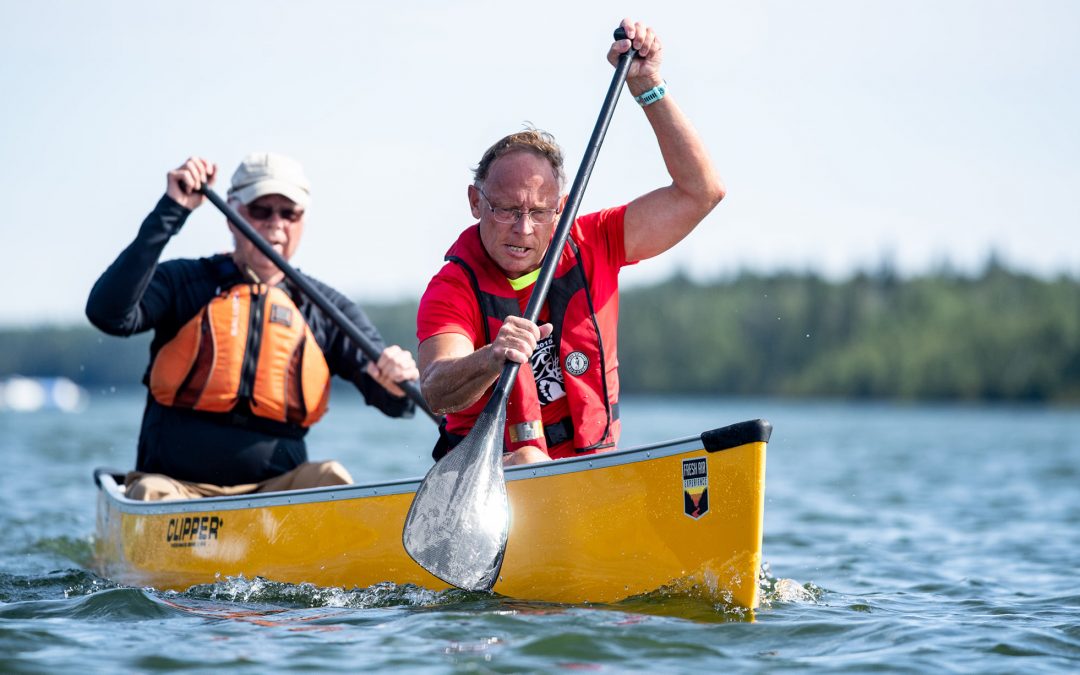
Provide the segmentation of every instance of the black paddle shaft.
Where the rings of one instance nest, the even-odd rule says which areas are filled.
[[[507,399],[516,379],[519,364],[510,362],[505,365],[492,395],[465,438],[431,468],[416,491],[403,528],[402,543],[407,553],[422,567],[435,576],[459,588],[480,591],[490,591],[499,577],[507,542],[509,526],[509,505],[503,471],[503,454]],[[535,323],[550,286],[554,271],[576,215],[580,199],[592,169],[634,54],[633,48],[620,57],[601,112],[556,231],[547,250],[525,316]],[[626,39],[624,33],[616,30],[616,40]]]
[[[558,260],[565,245],[577,214],[581,199],[587,185],[611,120],[623,85],[636,51],[632,46],[628,51],[620,56],[599,116],[587,146],[583,160],[579,168],[557,227],[544,257],[539,275],[523,317],[535,323],[548,293]],[[497,406],[505,405],[521,364],[509,361],[504,368],[489,400],[489,407],[494,401]],[[624,29],[620,27],[613,32],[615,40],[627,39]]]
[[[198,190],[206,196],[251,243],[282,271],[287,277],[353,341],[370,360],[377,362],[381,354],[368,336],[364,335],[349,318],[306,278],[281,257],[254,229],[229,203],[224,200],[212,189],[204,185]],[[414,380],[396,383],[432,420],[437,423],[442,420],[430,410]]]

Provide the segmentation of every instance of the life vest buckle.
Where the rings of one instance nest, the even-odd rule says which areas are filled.
[[[544,428],[540,420],[532,420],[524,422],[510,425],[509,430],[510,439],[512,443],[518,443],[533,440],[544,437]]]

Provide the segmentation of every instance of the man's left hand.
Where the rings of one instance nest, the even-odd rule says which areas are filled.
[[[405,392],[397,383],[407,381],[418,380],[419,372],[412,354],[396,345],[392,345],[386,348],[381,354],[377,363],[369,362],[366,368],[367,373],[390,393],[398,397],[405,397]]]
[[[613,42],[607,56],[608,60],[612,65],[616,65],[620,55],[625,53],[633,46],[639,56],[632,61],[627,74],[627,85],[633,95],[637,96],[662,83],[663,79],[659,73],[662,60],[662,46],[658,37],[652,29],[642,22],[634,22],[627,18],[622,21],[620,25],[626,32],[628,39]]]

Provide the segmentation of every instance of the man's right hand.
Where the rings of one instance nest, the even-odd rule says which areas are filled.
[[[500,371],[507,360],[521,364],[527,364],[538,342],[551,334],[553,326],[549,323],[538,325],[521,317],[508,316],[491,344],[491,353],[494,360],[494,371]]]
[[[419,346],[419,356],[422,393],[433,410],[440,414],[460,411],[480,400],[486,391],[496,380],[509,360],[523,365],[528,362],[538,341],[552,334],[552,324],[537,325],[520,317],[509,316],[505,321],[492,343],[476,350],[472,338],[456,332],[440,333],[427,338]]]
[[[201,205],[205,198],[199,190],[204,185],[212,185],[216,177],[217,169],[216,165],[200,157],[191,157],[181,166],[167,174],[167,187],[166,194],[180,205],[190,210],[194,209]]]

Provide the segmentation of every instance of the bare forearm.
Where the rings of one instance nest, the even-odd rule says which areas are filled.
[[[654,132],[665,164],[672,181],[672,187],[679,192],[683,206],[697,210],[697,221],[705,217],[725,195],[725,189],[700,136],[669,92],[663,99],[643,108],[644,112]]]
[[[466,356],[458,358],[448,358],[432,362],[425,367],[421,379],[421,389],[425,399],[434,412],[442,414],[460,411],[476,403],[496,380],[501,371],[501,366],[493,360],[491,353],[492,347],[488,345]]]
[[[629,204],[625,218],[625,252],[628,260],[643,260],[663,253],[687,236],[711,211],[724,196],[724,188],[700,137],[670,94],[643,109],[653,129],[672,183],[639,197]]]

